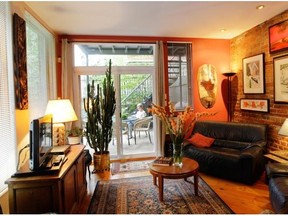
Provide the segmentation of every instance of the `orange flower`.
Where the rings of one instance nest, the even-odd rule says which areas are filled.
[[[170,135],[172,140],[175,144],[177,142],[181,143],[186,139],[190,137],[196,120],[204,116],[209,116],[217,114],[215,113],[209,113],[205,112],[197,113],[195,114],[192,108],[192,107],[187,106],[183,112],[176,112],[174,106],[170,101],[167,105],[169,106],[163,107],[153,104],[152,103],[152,108],[148,109],[148,112],[150,112],[160,118],[160,119],[165,125]]]

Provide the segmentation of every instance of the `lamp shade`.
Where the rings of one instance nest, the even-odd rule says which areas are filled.
[[[279,134],[281,135],[288,136],[288,119],[286,119],[282,125],[278,133]]]
[[[69,99],[59,99],[57,100],[49,100],[46,109],[45,114],[52,114],[53,116],[53,123],[62,123],[74,121],[77,121],[78,119],[75,112]]]
[[[224,72],[221,74],[227,77],[233,76],[237,73],[235,72],[230,71],[226,72]]]

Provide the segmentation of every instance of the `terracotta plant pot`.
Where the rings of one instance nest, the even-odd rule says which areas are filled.
[[[110,153],[109,152],[102,154],[98,154],[94,153],[93,155],[93,159],[94,167],[93,173],[99,172],[110,171]]]

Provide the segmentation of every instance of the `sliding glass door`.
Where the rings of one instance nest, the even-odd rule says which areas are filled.
[[[86,114],[83,108],[83,99],[87,97],[87,84],[93,81],[97,83],[102,83],[107,66],[105,66],[107,59],[111,59],[112,63],[112,73],[116,91],[116,110],[114,118],[113,131],[113,136],[109,148],[111,158],[142,157],[155,155],[155,147],[153,123],[153,119],[148,112],[148,107],[152,104],[153,94],[153,79],[155,72],[153,50],[146,55],[137,55],[131,51],[129,53],[129,46],[127,45],[123,52],[131,55],[112,55],[106,56],[104,60],[100,59],[104,57],[103,55],[86,56],[82,52],[75,61],[75,73],[79,79],[77,88],[80,89],[79,100],[81,104],[81,118],[82,124],[85,128]],[[136,119],[137,107],[138,103],[142,105],[146,113],[145,119]],[[153,45],[147,45],[150,49],[154,47]],[[138,47],[138,53],[141,54],[141,49]]]
[[[149,73],[133,74],[124,74],[120,75],[120,81],[121,115],[122,137],[122,143],[123,155],[146,154],[153,153],[155,148],[154,143],[153,120],[149,118],[150,114],[147,109],[151,106],[152,100],[152,75]],[[145,112],[145,118],[138,119],[137,115],[137,107],[138,103],[142,105]],[[146,124],[142,122],[146,120],[147,118]],[[144,124],[140,124],[141,122]]]

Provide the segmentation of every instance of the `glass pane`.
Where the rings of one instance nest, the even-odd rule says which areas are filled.
[[[33,28],[28,22],[26,26],[27,32],[26,30],[27,38],[27,68],[28,90],[29,108],[30,120],[43,115],[46,107],[48,98],[47,97],[47,89],[45,61],[42,60],[45,59],[45,55],[42,53],[45,52],[45,42],[43,34],[38,29]]]
[[[145,44],[123,44],[119,45],[103,44],[98,44],[90,43],[88,44],[78,44],[74,46],[74,53],[75,51],[74,58],[75,66],[104,66],[108,65],[109,60],[112,59],[112,66],[116,65],[119,66],[154,66],[153,45]]]
[[[169,93],[169,98],[171,102],[175,105],[176,109],[182,109],[189,105],[190,98],[189,89],[189,82],[188,82],[190,74],[190,70],[189,65],[187,61],[188,57],[189,52],[188,51],[190,44],[180,43],[168,43],[168,71]]]
[[[152,118],[149,118],[150,114],[149,114],[147,109],[151,107],[152,99],[152,76],[149,74],[129,74],[125,75],[122,75],[120,80],[121,84],[121,103],[122,125],[122,129],[125,133],[122,134],[123,148],[123,155],[142,154],[154,152],[153,136],[152,123]]]

